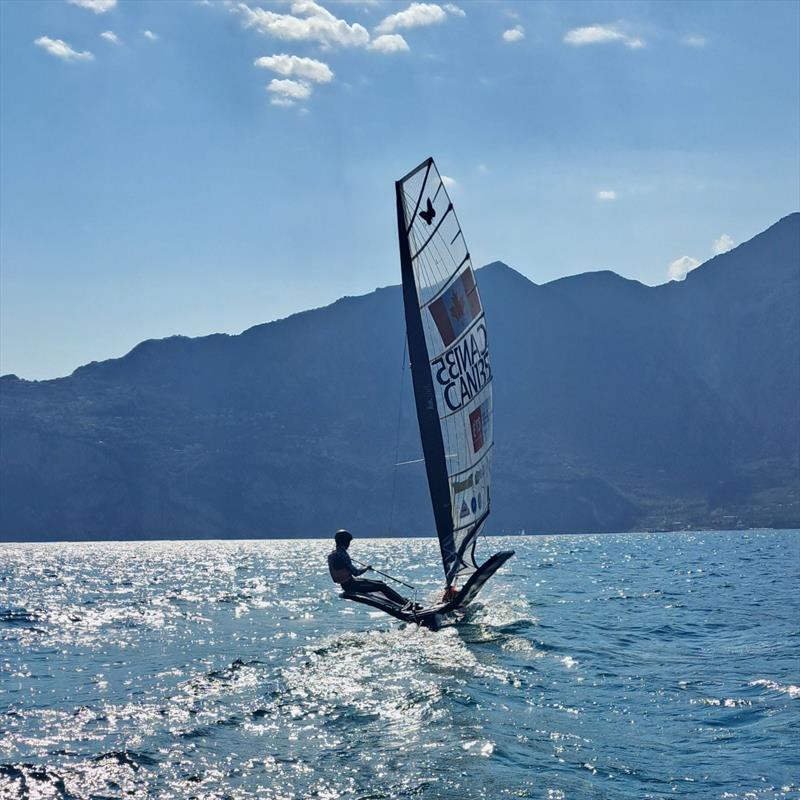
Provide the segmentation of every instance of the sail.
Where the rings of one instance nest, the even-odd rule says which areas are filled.
[[[427,160],[396,183],[398,228],[407,334],[416,405],[431,498],[447,584],[452,586],[458,578],[475,571],[474,546],[490,508],[491,455],[493,440],[491,373],[485,317],[469,253],[449,195],[432,158]]]

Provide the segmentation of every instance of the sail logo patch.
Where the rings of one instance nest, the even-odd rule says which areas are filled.
[[[465,491],[473,487],[474,483],[474,477],[471,472],[466,479],[459,481],[453,481],[453,489],[454,495]]]
[[[473,274],[471,268],[469,266],[438,299],[430,304],[429,309],[443,342],[444,347],[449,347],[470,325],[480,314],[482,309]]]
[[[486,328],[482,320],[474,328],[460,343],[443,354],[432,362],[432,367],[436,381],[442,388],[443,399],[449,411],[457,411],[472,400],[487,384],[491,379],[492,375],[489,358]]]
[[[484,478],[485,466],[479,466],[472,472],[470,472],[466,478],[462,480],[454,480],[452,484],[453,493],[458,494],[466,491],[470,489],[479,487]],[[478,499],[478,505],[480,509],[481,500],[479,494]]]
[[[479,406],[470,413],[469,418],[474,453],[478,453],[483,448],[485,441],[484,431],[488,431],[489,423],[489,403],[487,399]]]
[[[470,510],[467,505],[466,501],[462,501],[460,512],[460,519],[470,515]]]
[[[420,212],[420,216],[427,224],[429,227],[432,223],[433,219],[437,214],[429,197],[427,200],[427,206],[426,210]]]

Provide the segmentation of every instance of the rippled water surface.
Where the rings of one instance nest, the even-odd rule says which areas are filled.
[[[482,553],[513,546],[518,555],[489,583],[462,623],[434,632],[405,625],[337,597],[324,569],[329,542],[190,542],[0,545],[0,797],[5,798],[499,798],[800,798],[800,532],[751,532],[650,535],[531,537],[483,540]],[[420,585],[422,597],[439,588],[438,549],[433,540],[356,540],[350,552]]]

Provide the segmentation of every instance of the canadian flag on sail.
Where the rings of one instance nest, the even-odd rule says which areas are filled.
[[[474,278],[471,268],[467,268],[442,295],[431,303],[429,307],[445,347],[449,347],[481,312],[481,305]]]

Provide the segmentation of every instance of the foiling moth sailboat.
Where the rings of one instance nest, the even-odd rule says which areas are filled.
[[[343,593],[343,597],[381,609],[400,619],[436,628],[443,616],[471,602],[489,578],[513,555],[513,551],[499,551],[479,566],[475,559],[475,545],[490,512],[491,467],[493,440],[492,378],[485,317],[466,244],[447,190],[431,157],[395,183],[402,283],[408,350],[425,465],[445,577],[445,591],[440,603],[427,607],[400,606],[378,594]]]

